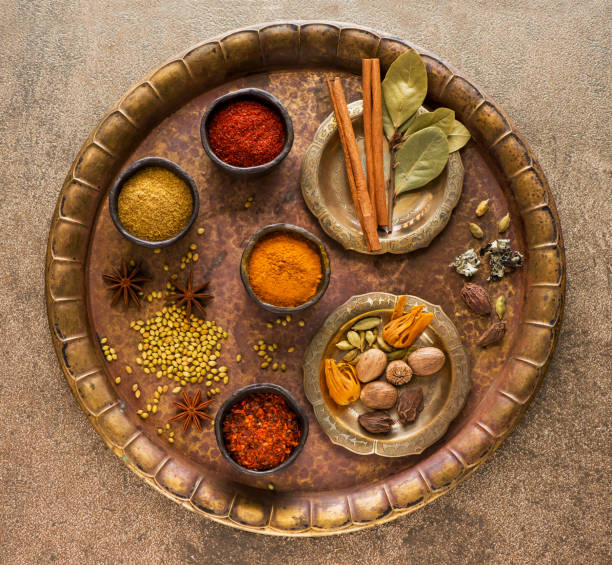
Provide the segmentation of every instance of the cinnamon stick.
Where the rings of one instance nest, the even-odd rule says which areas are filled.
[[[339,112],[336,99],[333,90],[333,83],[330,79],[326,79],[338,127],[338,132],[345,160],[345,168],[346,168],[350,191],[354,206],[360,225],[363,226],[363,220],[361,208],[357,195],[356,185],[348,152],[344,129],[340,128],[338,118]]]
[[[350,165],[355,185],[354,203],[358,216],[361,209],[361,225],[368,251],[376,251],[381,249],[377,231],[376,215],[369,196],[365,177],[359,155],[357,144],[340,78],[335,78],[330,90],[331,98],[335,99],[334,108],[339,131],[344,131],[340,136],[347,163],[347,173]]]
[[[375,206],[375,196],[374,191],[375,187],[372,127],[372,59],[362,59],[362,86],[363,116],[364,136],[366,160],[366,171],[368,191],[373,208]]]
[[[379,226],[387,228],[389,224],[386,192],[385,188],[384,171],[382,109],[382,98],[380,74],[380,64],[379,59],[371,59],[371,87],[372,111],[371,115],[372,151],[374,186],[373,192],[375,197],[372,200],[376,210],[377,221]]]

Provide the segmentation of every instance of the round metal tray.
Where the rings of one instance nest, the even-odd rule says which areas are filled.
[[[68,173],[52,219],[46,263],[46,299],[51,332],[61,368],[80,405],[104,441],[131,470],[168,497],[203,516],[246,530],[268,534],[313,536],[350,531],[387,521],[423,506],[458,484],[484,461],[512,429],[537,390],[551,357],[559,330],[565,292],[565,261],[559,220],[547,182],[530,148],[502,109],[457,71],[430,53],[420,50],[429,76],[428,107],[449,106],[472,133],[472,141],[460,151],[465,170],[462,197],[445,229],[425,248],[406,255],[367,256],[347,251],[324,235],[300,197],[298,183],[301,161],[318,125],[331,111],[324,78],[341,75],[349,101],[359,99],[361,57],[380,57],[383,70],[410,45],[403,40],[351,25],[321,22],[284,22],[243,29],[201,44],[165,64],[133,88],[106,114],[85,142]],[[249,299],[241,286],[238,266],[242,247],[258,226],[283,221],[305,227],[326,241],[332,266],[331,285],[322,300],[304,314],[305,327],[291,326],[283,338],[301,353],[328,313],[352,295],[376,291],[416,295],[441,306],[459,330],[470,363],[472,388],[462,411],[439,441],[419,455],[390,459],[374,455],[360,456],[332,444],[316,423],[301,384],[301,358],[292,357],[284,374],[260,373],[250,356],[239,367],[231,366],[231,378],[218,403],[241,386],[257,380],[279,382],[309,410],[311,429],[304,451],[290,469],[265,480],[234,472],[216,449],[213,431],[196,436],[193,430],[170,445],[155,434],[156,422],[140,420],[129,380],[116,387],[124,350],[132,352],[138,340],[125,327],[127,318],[121,308],[112,308],[101,277],[123,257],[144,261],[151,269],[156,290],[166,283],[162,265],[185,253],[182,244],[155,255],[122,239],[108,216],[108,189],[120,171],[139,158],[154,154],[175,161],[193,177],[200,192],[201,206],[197,224],[207,227],[194,278],[211,280],[212,300],[208,314],[231,332],[224,351],[229,360],[265,331],[270,317]],[[263,88],[282,100],[294,120],[295,143],[286,160],[263,180],[237,180],[216,168],[206,157],[199,141],[199,124],[203,111],[218,96],[245,86]],[[447,265],[472,242],[466,226],[478,201],[490,197],[492,207],[482,223],[489,235],[494,233],[496,219],[510,210],[513,222],[507,234],[526,256],[525,266],[495,285],[495,291],[507,297],[508,332],[502,344],[483,351],[474,345],[486,322],[469,313],[459,298],[462,279]],[[119,362],[105,363],[97,339],[103,335],[121,345]],[[155,384],[138,375],[145,397]],[[246,212],[243,202],[253,193],[254,205]],[[155,306],[147,306],[132,318],[148,315]],[[195,236],[193,230],[183,241],[187,245]],[[160,422],[170,413],[161,411]]]

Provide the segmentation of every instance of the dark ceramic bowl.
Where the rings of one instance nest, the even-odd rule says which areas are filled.
[[[265,226],[256,232],[250,239],[243,252],[240,264],[240,273],[243,284],[247,292],[254,301],[265,309],[277,314],[290,314],[302,311],[312,306],[317,303],[326,291],[330,281],[331,269],[329,257],[326,248],[320,239],[308,231],[300,227],[289,224],[280,223]],[[256,244],[262,239],[274,232],[284,232],[302,237],[313,244],[318,251],[321,261],[322,273],[322,277],[316,293],[307,302],[295,307],[284,307],[278,306],[264,302],[256,295],[251,286],[248,271],[248,265],[251,254]]]
[[[292,120],[283,104],[273,95],[263,90],[254,88],[246,88],[221,96],[212,103],[205,112],[202,118],[200,127],[201,139],[204,150],[214,163],[227,172],[240,176],[259,176],[269,171],[280,163],[288,154],[293,144],[294,134]],[[208,137],[208,124],[216,112],[230,103],[244,100],[254,100],[264,104],[277,112],[283,121],[286,136],[284,145],[280,153],[273,159],[267,163],[261,165],[249,167],[237,167],[229,164],[220,159],[213,151],[210,145]]]
[[[279,385],[268,383],[258,383],[246,386],[238,390],[230,397],[225,401],[218,411],[215,417],[215,433],[217,442],[220,450],[224,457],[234,468],[247,474],[258,476],[270,474],[284,469],[294,462],[302,451],[304,447],[308,435],[309,427],[308,419],[305,411],[288,391]],[[237,402],[255,393],[270,393],[277,394],[284,398],[290,408],[294,411],[298,418],[298,422],[301,433],[299,443],[293,450],[287,459],[275,468],[261,471],[251,470],[240,465],[232,458],[225,445],[222,428],[222,424],[229,409]]]
[[[135,162],[119,174],[109,193],[109,207],[111,217],[118,231],[127,239],[136,244],[150,248],[162,248],[170,245],[178,241],[189,231],[198,215],[199,209],[199,197],[197,188],[191,176],[183,169],[175,163],[166,159],[158,157],[146,157]],[[148,167],[161,167],[167,169],[175,174],[185,182],[189,187],[191,192],[193,204],[193,210],[188,222],[184,229],[170,239],[155,241],[143,240],[132,234],[124,227],[119,218],[118,211],[118,198],[123,184],[137,172]]]

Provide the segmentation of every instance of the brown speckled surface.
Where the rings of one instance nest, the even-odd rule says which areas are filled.
[[[49,218],[65,171],[79,146],[104,110],[145,71],[190,44],[229,28],[265,19],[311,15],[288,3],[282,15],[276,7],[245,4],[232,7],[212,24],[204,6],[162,6],[149,11],[144,5],[72,7],[65,3],[38,2],[19,8],[9,6],[3,28],[8,49],[0,64],[9,77],[2,99],[5,183],[1,192],[2,278],[0,323],[4,337],[0,346],[6,367],[0,416],[2,424],[2,554],[12,556],[9,562],[282,562],[407,562],[412,554],[421,562],[604,562],[609,552],[606,520],[609,516],[606,446],[608,390],[607,378],[609,325],[588,323],[591,318],[609,319],[609,288],[606,276],[610,205],[600,187],[607,186],[605,144],[591,124],[605,121],[606,36],[597,24],[605,10],[605,4],[593,1],[570,20],[569,4],[560,8],[533,5],[488,7],[473,3],[445,6],[434,14],[410,6],[399,16],[381,7],[321,8],[318,16],[360,22],[401,35],[449,59],[501,103],[523,130],[549,177],[565,231],[569,270],[566,319],[557,353],[539,394],[512,436],[482,469],[456,490],[417,513],[370,531],[325,540],[275,540],[233,531],[189,514],[144,486],[110,454],[81,413],[56,366],[42,305],[42,265]],[[589,117],[572,113],[578,99],[591,108]],[[507,37],[503,50],[498,37]],[[27,543],[35,534],[39,543]]]

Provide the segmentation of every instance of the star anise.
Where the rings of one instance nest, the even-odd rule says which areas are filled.
[[[112,273],[108,274],[103,274],[103,279],[111,283],[107,289],[116,291],[110,304],[113,306],[122,295],[126,308],[129,306],[130,299],[134,301],[139,308],[141,305],[138,294],[142,289],[142,284],[153,280],[143,276],[139,276],[141,273],[139,266],[134,266],[129,272],[126,261],[122,259],[122,264],[120,269],[114,269]]]
[[[180,411],[177,415],[169,419],[170,422],[184,420],[183,427],[183,431],[186,432],[192,422],[193,422],[200,432],[202,428],[200,421],[205,419],[213,421],[213,417],[203,411],[206,408],[215,400],[213,399],[202,402],[200,402],[201,393],[199,389],[191,399],[189,396],[184,390],[182,394],[184,402],[172,402]]]
[[[187,280],[187,284],[183,287],[176,281],[170,281],[178,291],[165,297],[167,302],[174,301],[177,306],[185,305],[187,319],[192,313],[193,306],[198,309],[203,317],[205,314],[205,310],[201,302],[203,300],[212,299],[213,296],[201,292],[207,287],[209,283],[205,282],[194,288],[193,285],[193,273],[191,270]]]

